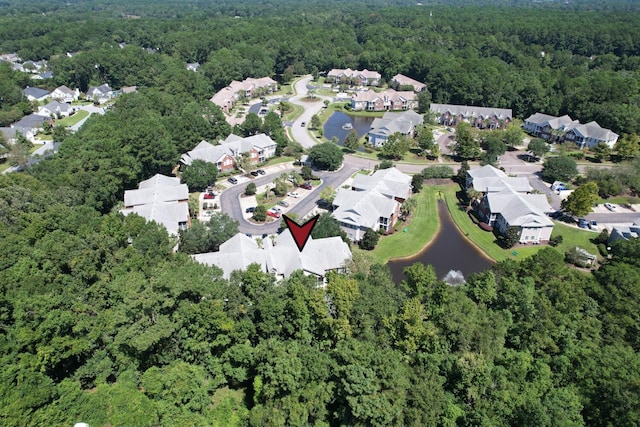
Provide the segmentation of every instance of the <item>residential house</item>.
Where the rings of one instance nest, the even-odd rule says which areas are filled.
[[[411,110],[402,112],[386,112],[382,118],[377,118],[372,122],[370,130],[368,134],[369,138],[369,143],[374,147],[381,147],[391,135],[398,133],[413,138],[415,134],[415,130],[416,126],[421,125],[424,121],[423,116]]]
[[[186,67],[187,69],[187,70],[196,72],[199,68],[200,66],[201,65],[197,62],[193,63],[187,63]]]
[[[585,147],[592,148],[603,142],[612,149],[620,136],[608,129],[602,128],[597,122],[593,121],[586,124],[582,124],[577,120],[573,120],[570,116],[566,115],[559,117],[539,113],[535,113],[526,119],[523,126],[524,130],[533,135],[542,138],[551,142],[575,142],[581,149]]]
[[[80,93],[78,89],[73,90],[64,85],[62,85],[55,89],[51,94],[51,98],[55,100],[60,102],[71,103],[79,99]]]
[[[49,116],[53,118],[64,117],[68,116],[75,112],[75,108],[66,103],[62,103],[57,101],[52,101],[47,104],[39,108],[38,114],[45,116]]]
[[[21,64],[19,63],[13,63],[12,66],[15,70],[24,72],[28,73],[37,74],[45,71],[48,66],[48,62],[46,60],[36,61],[32,61],[28,60]]]
[[[608,244],[610,245],[617,241],[622,240],[627,240],[640,237],[640,222],[634,222],[631,226],[627,226],[619,225],[613,227],[609,236],[608,240]]]
[[[417,99],[415,93],[410,91],[402,92],[395,91],[394,89],[388,89],[382,92],[376,92],[372,90],[358,92],[353,95],[351,99],[351,108],[356,111],[395,111],[413,109],[417,104]]]
[[[475,205],[480,219],[498,230],[501,234],[505,235],[510,227],[517,227],[519,231],[519,242],[536,244],[549,242],[554,225],[547,215],[554,211],[543,194],[531,194],[532,188],[526,178],[514,177],[508,177],[501,171],[492,166],[488,165],[481,168],[469,170],[467,174],[466,186],[467,190],[472,189],[484,193]]]
[[[138,89],[137,86],[124,86],[126,87],[122,87],[120,91],[123,94],[127,94],[136,93]]]
[[[228,279],[233,271],[240,270],[245,270],[252,264],[258,264],[264,272],[273,274],[279,280],[289,277],[294,271],[302,270],[304,274],[316,277],[319,286],[326,284],[326,277],[329,272],[334,271],[340,273],[345,271],[345,266],[352,256],[347,244],[342,241],[340,237],[334,237],[318,239],[309,238],[302,251],[299,251],[288,228],[273,240],[265,237],[259,245],[256,240],[241,233],[237,234],[221,245],[218,252],[205,253],[193,255],[194,260],[207,265],[219,267],[223,272],[223,276]]]
[[[249,99],[259,97],[277,91],[277,82],[268,77],[258,78],[248,78],[241,82],[237,81],[232,81],[229,85],[213,95],[210,101],[219,106],[225,113],[229,113],[237,101],[245,98]]]
[[[158,174],[150,179],[140,182],[138,189],[125,191],[124,198],[124,208],[120,212],[126,215],[134,213],[143,217],[148,221],[154,221],[164,226],[171,235],[177,236],[179,230],[187,228],[190,224],[189,207],[189,192],[186,184],[181,184],[179,178]]]
[[[100,104],[104,103],[108,101],[114,97],[114,92],[107,83],[102,85],[91,87],[87,90],[86,94],[86,98]]]
[[[357,86],[379,86],[381,79],[381,74],[375,71],[363,70],[353,70],[348,68],[346,69],[333,69],[327,73],[327,81],[339,84],[347,84]]]
[[[346,233],[350,240],[355,241],[361,240],[368,227],[376,231],[380,230],[387,232],[391,230],[395,224],[399,215],[401,203],[411,195],[411,178],[394,168],[376,171],[372,176],[357,175],[352,184],[351,191],[343,188],[338,189],[333,204],[334,209],[332,214]]]
[[[411,87],[414,92],[418,93],[426,90],[426,84],[423,83],[401,74],[396,74],[392,79],[390,85],[394,89],[398,90],[402,88],[406,88]]]
[[[31,87],[27,86],[23,91],[23,93],[29,101],[33,101],[42,102],[46,100],[51,94],[49,91],[35,87]]]
[[[34,80],[44,80],[53,78],[53,72],[51,71],[46,71],[35,75],[31,77]]]
[[[256,164],[267,160],[275,155],[276,144],[270,137],[265,134],[259,134],[244,138],[231,134],[218,145],[214,145],[206,141],[202,141],[192,150],[186,153],[181,156],[181,162],[186,165],[190,165],[194,160],[199,159],[207,162],[216,164],[219,171],[223,173],[232,171],[238,167],[237,161],[245,152],[248,155],[250,164]]]
[[[438,123],[447,126],[454,126],[463,121],[470,123],[472,126],[481,129],[497,129],[506,127],[513,119],[512,113],[512,109],[506,109],[487,107],[482,107],[461,105],[435,104],[430,104],[430,111],[436,114]]]
[[[43,130],[44,123],[50,121],[50,117],[36,114],[32,114],[22,118],[21,120],[11,125],[12,128],[19,132],[27,139],[32,142],[35,142],[35,136],[39,131]]]
[[[5,62],[12,63],[16,63],[20,61],[20,56],[16,53],[10,53],[8,54],[0,54],[0,61]]]

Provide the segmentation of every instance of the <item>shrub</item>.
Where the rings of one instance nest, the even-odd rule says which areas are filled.
[[[421,173],[424,179],[441,178],[451,178],[454,174],[453,170],[450,166],[442,165],[432,166],[423,169]]]
[[[252,217],[255,221],[262,222],[266,220],[266,209],[264,205],[258,205],[255,209]]]
[[[379,235],[371,228],[367,228],[363,237],[359,243],[359,248],[366,250],[373,250],[377,244],[379,239]]]
[[[603,243],[601,243],[597,245],[599,253],[604,257],[608,257],[608,253],[606,245]]]
[[[554,247],[555,247],[562,243],[563,241],[563,237],[562,235],[558,235],[550,238],[549,244]]]
[[[255,195],[256,193],[256,184],[252,182],[248,184],[245,190],[245,194],[248,195]]]

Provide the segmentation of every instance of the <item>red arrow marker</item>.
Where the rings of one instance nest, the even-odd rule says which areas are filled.
[[[299,250],[301,253],[307,241],[310,236],[311,232],[317,221],[320,215],[315,216],[303,224],[299,226],[296,222],[285,215],[283,215],[283,219],[284,219],[287,226],[290,231]]]

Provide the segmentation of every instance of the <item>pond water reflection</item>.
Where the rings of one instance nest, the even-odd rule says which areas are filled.
[[[472,273],[483,271],[492,266],[492,261],[482,253],[462,235],[454,224],[444,200],[438,200],[438,213],[440,221],[440,231],[430,245],[421,252],[410,259],[392,261],[388,263],[393,276],[394,282],[398,283],[405,278],[403,272],[404,268],[416,262],[433,265],[439,279],[444,279],[446,275],[458,277],[458,274],[449,274],[451,271],[460,271],[465,277]]]
[[[323,130],[325,138],[331,141],[334,136],[338,139],[338,144],[342,146],[344,141],[351,131],[350,129],[342,129],[345,124],[350,123],[352,127],[357,133],[358,137],[362,137],[369,132],[372,123],[374,119],[373,117],[353,116],[340,112],[334,112],[325,123]]]

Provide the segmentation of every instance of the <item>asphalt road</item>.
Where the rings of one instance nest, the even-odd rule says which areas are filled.
[[[244,219],[239,199],[240,194],[244,192],[248,183],[244,183],[235,185],[225,190],[220,196],[220,201],[222,212],[239,221],[239,231],[253,235],[270,234],[276,233],[280,225],[280,219],[263,225],[254,224]],[[340,170],[332,172],[325,172],[317,171],[313,173],[322,179],[322,184],[314,188],[310,194],[296,204],[288,213],[297,213],[299,218],[304,217],[316,207],[319,195],[323,188],[330,186],[334,189],[336,189],[359,168],[345,163]],[[258,186],[266,184],[270,182],[282,173],[289,173],[295,169],[283,170],[259,177],[251,181]]]
[[[307,128],[310,124],[312,116],[318,114],[324,105],[323,101],[330,98],[318,95],[316,101],[302,100],[307,96],[308,92],[307,85],[312,79],[312,75],[308,75],[295,82],[295,89],[296,95],[288,100],[292,103],[300,106],[304,108],[302,115],[293,122],[291,126],[291,132],[292,138],[306,148],[312,147],[319,141],[310,134]],[[302,122],[307,122],[305,127],[300,126]]]

